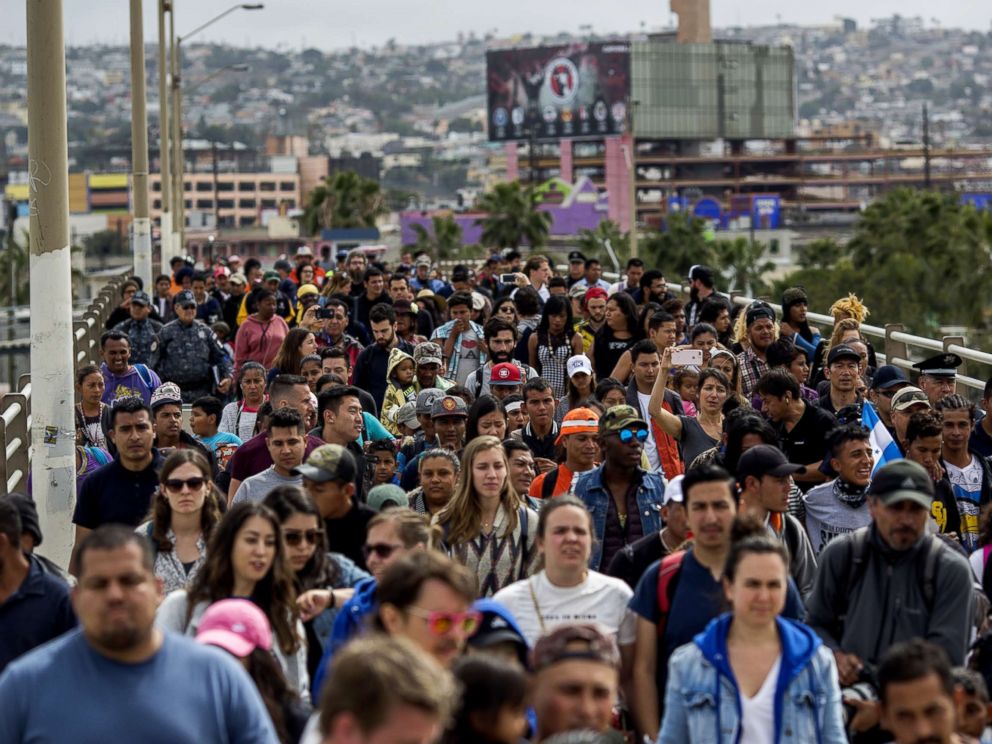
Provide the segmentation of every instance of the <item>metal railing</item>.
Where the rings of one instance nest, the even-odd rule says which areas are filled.
[[[26,491],[32,453],[31,436],[31,386],[30,375],[23,375],[18,379],[17,390],[0,396],[0,493],[6,494],[16,490]],[[108,318],[119,303],[120,287],[129,272],[120,274],[109,281],[94,299],[80,319],[74,321],[74,357],[77,365],[100,362],[99,339]]]

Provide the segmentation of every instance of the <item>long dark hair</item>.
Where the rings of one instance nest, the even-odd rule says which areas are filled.
[[[574,326],[574,319],[571,304],[567,299],[553,294],[546,302],[541,315],[541,319],[536,329],[539,339],[542,343],[553,344],[549,335],[549,322],[550,316],[555,315],[566,314],[566,320],[563,334],[566,346],[570,344],[575,331]]]
[[[319,536],[313,555],[300,571],[295,574],[297,592],[301,593],[314,588],[326,588],[334,584],[339,577],[338,566],[328,558],[328,548],[326,536],[323,532]],[[319,511],[310,496],[298,486],[288,485],[275,488],[265,498],[263,503],[275,513],[281,523],[285,523],[289,518],[298,513],[316,517],[318,525],[323,529],[323,521]]]
[[[291,741],[286,723],[285,708],[295,700],[297,694],[290,688],[280,664],[271,652],[257,647],[244,659],[245,668],[259,692],[280,741],[285,744]]]
[[[231,557],[237,535],[250,518],[259,517],[270,522],[276,536],[276,553],[269,571],[255,586],[250,599],[266,613],[280,647],[287,654],[295,653],[300,646],[301,640],[296,634],[295,625],[298,615],[293,576],[287,560],[281,525],[274,512],[262,503],[248,502],[234,505],[215,528],[208,544],[206,561],[188,589],[187,626],[191,618],[193,610],[200,601],[210,603],[232,596],[235,578]]]
[[[638,321],[636,305],[632,297],[628,294],[624,292],[618,292],[610,296],[608,300],[614,302],[627,319],[627,326],[626,331],[632,335],[633,340],[638,340],[644,337],[643,327]]]
[[[466,443],[479,436],[478,427],[478,421],[484,416],[496,411],[500,412],[506,424],[507,416],[502,403],[494,397],[490,395],[481,395],[472,405],[469,410],[466,426]]]
[[[217,486],[212,481],[212,470],[206,459],[199,451],[192,449],[181,449],[173,452],[165,461],[162,467],[159,478],[160,485],[153,498],[149,518],[152,523],[151,541],[155,544],[159,552],[168,552],[174,550],[174,545],[167,535],[171,527],[172,509],[164,490],[164,485],[174,471],[185,464],[192,464],[198,469],[205,482],[204,486],[207,490],[201,512],[200,527],[204,542],[209,542],[212,532],[222,517],[224,498]]]
[[[279,369],[281,374],[299,375],[301,363],[304,356],[300,349],[307,336],[314,334],[306,328],[293,328],[287,334],[282,343],[276,356],[273,360],[273,367]]]

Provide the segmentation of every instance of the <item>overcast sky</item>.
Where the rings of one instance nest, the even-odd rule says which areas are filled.
[[[531,0],[429,0],[420,3],[407,0],[268,0],[263,11],[237,11],[197,36],[197,40],[223,42],[241,46],[343,48],[351,45],[372,46],[394,37],[400,42],[421,42],[453,39],[459,31],[483,34],[494,29],[502,36],[525,32],[546,33],[564,30],[575,32],[588,23],[598,32],[624,32],[641,29],[642,21],[648,29],[670,25],[674,17],[668,11],[670,0],[554,0],[542,3]],[[835,16],[851,16],[861,23],[895,14],[937,19],[943,25],[989,31],[992,20],[992,4],[970,0],[870,0],[835,0],[818,3],[799,3],[789,0],[711,0],[714,26],[771,24],[777,22],[812,24],[831,22]],[[66,41],[71,45],[99,43],[125,44],[128,37],[128,0],[64,0]],[[175,0],[177,33],[183,34],[230,7],[233,0]],[[25,0],[1,0],[3,21],[0,25],[0,43],[23,45],[25,41]],[[144,0],[146,41],[156,41],[157,0]]]

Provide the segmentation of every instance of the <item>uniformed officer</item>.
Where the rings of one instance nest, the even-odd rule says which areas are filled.
[[[128,335],[130,342],[130,363],[139,363],[149,365],[152,354],[152,347],[158,334],[163,327],[162,323],[149,317],[152,311],[150,296],[145,292],[139,290],[132,295],[129,308],[130,318],[117,325],[113,328]]]
[[[955,392],[955,387],[957,368],[963,363],[961,357],[952,353],[940,353],[913,365],[915,369],[919,370],[919,386],[927,395],[931,406],[935,405],[940,399]]]
[[[214,390],[223,395],[227,393],[231,384],[231,369],[223,348],[209,326],[195,318],[197,305],[193,292],[185,290],[175,294],[174,305],[177,319],[166,324],[159,333],[157,343],[153,349],[152,364],[163,381],[175,382],[181,387],[183,403],[191,403],[200,397],[213,394]]]

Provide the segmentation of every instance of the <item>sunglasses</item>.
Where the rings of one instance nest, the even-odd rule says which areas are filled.
[[[184,486],[188,487],[192,491],[196,491],[203,487],[206,480],[202,477],[195,477],[186,479],[169,479],[165,480],[163,485],[167,491],[177,493],[181,491]]]
[[[397,544],[376,543],[378,544],[367,544],[362,546],[362,554],[366,560],[373,554],[382,559],[388,559],[395,551],[404,546]]]
[[[625,429],[618,432],[618,436],[621,442],[626,444],[635,438],[636,438],[639,443],[645,442],[648,437],[648,431],[645,429],[639,429],[635,431],[629,429]]]
[[[470,637],[478,628],[482,619],[482,614],[477,611],[469,611],[461,613],[455,613],[435,611],[430,611],[417,607],[410,607],[407,611],[413,615],[425,619],[429,630],[434,635],[440,636],[447,635],[456,627],[464,634]]]
[[[317,545],[324,533],[322,529],[309,529],[307,530],[288,530],[284,531],[284,538],[287,545],[294,547],[299,546],[305,539],[308,544],[313,545]]]

